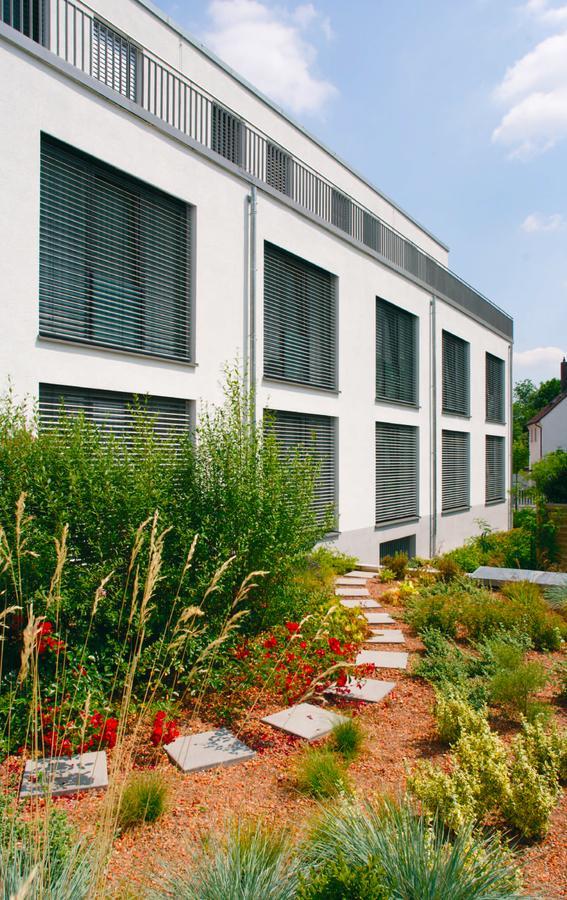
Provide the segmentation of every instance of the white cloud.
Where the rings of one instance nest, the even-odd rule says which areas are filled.
[[[567,355],[567,351],[556,347],[539,347],[524,351],[515,351],[513,359],[514,363],[514,380],[518,381],[529,378],[536,383],[555,377],[559,378],[561,360]]]
[[[560,214],[554,214],[546,216],[536,213],[532,213],[525,218],[520,227],[522,231],[527,233],[548,232],[554,232],[563,229],[566,223],[564,217]]]
[[[211,0],[208,9],[213,26],[205,36],[205,41],[217,55],[275,101],[297,113],[318,113],[337,92],[334,85],[316,74],[315,67],[317,52],[315,46],[305,36],[307,31],[317,29],[327,40],[333,36],[329,21],[319,13],[312,3],[301,4],[290,10],[271,7],[259,0]]]
[[[535,17],[536,22],[545,26],[550,26],[557,32],[543,39],[530,51],[508,68],[501,83],[494,91],[495,100],[507,108],[493,133],[493,141],[507,147],[511,157],[527,159],[544,152],[567,137],[567,4],[560,7],[550,7],[546,0],[529,0],[524,9]]]

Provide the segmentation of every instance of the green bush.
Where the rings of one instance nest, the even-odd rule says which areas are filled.
[[[364,742],[364,734],[360,725],[356,720],[350,718],[345,721],[341,722],[334,726],[330,736],[329,745],[330,749],[342,756],[346,763],[354,761],[361,753]]]
[[[436,698],[435,709],[435,715],[439,736],[442,741],[450,745],[456,743],[464,732],[472,732],[481,728],[486,720],[486,709],[476,710],[460,696],[447,694],[439,691]]]
[[[408,567],[409,559],[407,554],[402,552],[397,552],[396,554],[384,556],[381,560],[381,565],[393,572],[396,579],[397,580],[403,581],[406,575]]]
[[[423,631],[422,638],[426,651],[413,670],[413,674],[425,679],[445,693],[463,698],[475,709],[482,709],[486,704],[488,697],[486,682],[486,664],[482,659],[464,652],[453,642],[446,639],[436,628]]]
[[[306,863],[312,867],[315,875],[347,867],[351,872],[374,877],[376,881],[376,897],[425,899],[450,898],[454,900],[485,900],[490,897],[503,899],[517,896],[518,877],[510,858],[494,836],[480,837],[469,828],[456,836],[451,835],[439,823],[417,815],[411,804],[384,802],[375,805],[346,802],[324,813],[306,845],[304,853]],[[313,894],[318,898],[350,898],[350,894],[346,891],[342,894]],[[362,886],[355,881],[355,890]],[[380,877],[383,872],[383,888]]]
[[[336,859],[331,859],[322,866],[312,870],[302,877],[299,890],[297,896],[298,900],[354,900],[390,900],[392,894],[385,884],[384,871],[379,861],[372,860],[365,864],[353,866],[347,862],[343,856],[339,854]]]
[[[378,573],[378,579],[380,583],[389,583],[396,580],[396,576],[393,570],[387,567],[382,567]]]
[[[559,449],[545,455],[542,459],[533,465],[531,472],[531,476],[538,492],[550,503],[567,504],[567,450]]]
[[[296,765],[296,781],[299,791],[317,798],[322,798],[334,796],[340,793],[348,793],[350,789],[348,777],[344,763],[340,761],[339,757],[329,749],[312,747],[308,747],[299,758]]]
[[[459,617],[459,611],[452,597],[431,593],[426,590],[408,602],[406,609],[405,619],[420,635],[429,629],[434,629],[446,636],[452,638],[456,637]]]
[[[543,775],[539,773],[530,762],[526,752],[521,746],[516,746],[510,773],[510,782],[508,794],[503,805],[503,812],[507,822],[528,839],[538,839],[544,837],[549,827],[550,816],[558,797],[558,788]]]
[[[489,684],[489,690],[491,701],[502,706],[514,717],[528,716],[532,707],[534,696],[545,687],[547,680],[546,670],[541,663],[535,661],[527,662],[523,660],[523,653],[515,647],[501,645],[494,658],[496,667],[496,671],[491,678]]]
[[[121,793],[117,818],[119,827],[124,830],[141,824],[145,822],[154,822],[166,812],[168,800],[168,787],[161,773],[155,771],[135,773],[130,776]]]

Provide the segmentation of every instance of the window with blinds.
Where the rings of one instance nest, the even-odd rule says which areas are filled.
[[[333,188],[331,194],[331,220],[332,224],[349,234],[352,232],[352,201],[339,191]]]
[[[336,517],[337,497],[336,478],[337,480],[336,420],[331,417],[275,410],[266,410],[266,424],[274,433],[284,456],[297,451],[303,455],[312,454],[320,467],[315,488],[314,507],[319,522],[325,522],[330,513]]]
[[[418,427],[380,422],[376,422],[376,524],[380,525],[394,521],[417,518],[419,514],[419,462]]]
[[[506,501],[506,471],[505,448],[505,441],[504,437],[487,435],[486,438],[486,460],[485,464],[486,486],[486,493],[485,498],[487,504]]]
[[[46,0],[0,0],[0,20],[34,41],[41,44],[45,44],[48,18],[47,13],[48,9]]]
[[[223,107],[213,102],[211,109],[211,146],[212,150],[238,166],[242,165],[242,124],[239,119]]]
[[[41,151],[40,286],[40,335],[186,361],[191,360],[190,283],[190,211],[186,204],[63,144],[43,136]]]
[[[442,435],[442,512],[446,513],[469,509],[470,505],[470,438],[468,433],[447,430],[443,430]]]
[[[447,331],[443,331],[442,344],[442,409],[445,414],[466,416],[470,415],[470,347],[469,343]]]
[[[381,542],[379,546],[379,557],[380,561],[387,556],[392,556],[398,553],[405,553],[410,559],[415,557],[416,541],[416,534],[395,539],[385,542]]]
[[[489,422],[500,423],[505,423],[505,364],[503,360],[487,352],[486,357],[486,417]]]
[[[182,399],[143,395],[137,396],[130,393],[98,390],[50,384],[39,384],[39,420],[42,428],[57,427],[62,418],[75,416],[81,414],[88,420],[103,430],[111,432],[119,436],[126,436],[133,427],[137,410],[144,411],[152,417],[155,432],[158,436],[165,437],[184,434],[190,427],[190,402]]]
[[[266,243],[264,258],[264,376],[271,378],[282,379],[318,388],[334,390],[337,386],[336,367],[336,304],[335,277],[330,273],[271,244]]]
[[[91,63],[91,74],[95,78],[135,102],[137,94],[137,77],[138,55],[137,48],[125,38],[95,18],[92,22]]]
[[[292,196],[292,162],[291,158],[287,153],[277,146],[267,141],[266,146],[266,180],[267,184],[276,190],[288,196]]]
[[[376,303],[376,399],[412,405],[418,404],[417,366],[418,348],[417,344],[418,326],[418,317],[384,300],[377,298]]]

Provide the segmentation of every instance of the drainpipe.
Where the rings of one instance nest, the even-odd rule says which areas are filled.
[[[429,336],[430,346],[430,483],[431,487],[430,494],[430,559],[436,555],[437,545],[437,423],[437,356],[436,333],[436,297],[432,295],[430,303],[430,332]]]
[[[249,197],[250,225],[249,260],[249,324],[248,328],[249,344],[245,351],[248,356],[248,387],[250,394],[252,419],[256,419],[256,265],[256,231],[257,209],[257,197],[256,186],[252,185]]]

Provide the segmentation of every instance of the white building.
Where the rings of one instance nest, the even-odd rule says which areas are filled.
[[[559,394],[545,407],[528,422],[529,440],[529,462],[530,468],[545,455],[558,449],[567,449],[567,362],[564,358],[561,364],[560,378],[561,382],[561,389]]]
[[[510,368],[513,328],[511,318],[449,271],[447,247],[155,8],[148,0],[93,0],[94,8],[69,0],[0,0],[0,384],[10,379],[18,395],[39,395],[41,415],[47,419],[61,398],[99,418],[121,417],[131,396],[148,394],[165,423],[185,424],[199,414],[200,403],[220,400],[223,367],[238,357],[247,361],[249,378],[256,388],[258,413],[273,409],[280,436],[292,444],[314,435],[322,461],[319,501],[336,503],[338,545],[368,560],[399,546],[424,556],[456,546],[475,531],[480,517],[496,529],[509,526]]]

